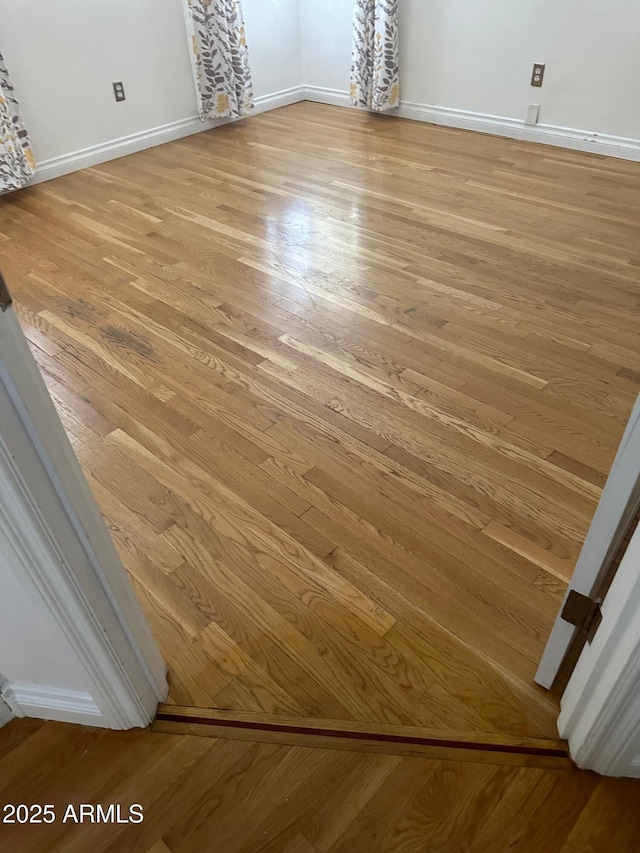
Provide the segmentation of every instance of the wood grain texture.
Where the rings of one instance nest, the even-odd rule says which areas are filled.
[[[363,853],[422,853],[426,851],[490,853],[507,849],[523,853],[634,853],[640,846],[640,824],[637,819],[638,781],[603,778],[573,769],[549,769],[399,756],[154,733],[146,731],[111,732],[53,723],[14,720],[0,731],[0,789],[2,802],[53,804],[58,819],[51,825],[0,824],[0,848],[28,853],[152,853]],[[61,822],[67,804],[120,805],[124,817],[133,803],[143,806],[144,821],[139,824]]]
[[[377,723],[350,723],[341,721],[251,712],[228,711],[162,704],[151,727],[154,732],[191,735],[292,745],[434,758],[438,759],[537,767],[572,767],[567,744],[558,739],[511,737],[503,733],[492,735],[483,733],[455,732],[450,729],[434,730],[408,726],[394,726]]]
[[[170,667],[172,703],[345,721],[531,737],[555,737],[556,700],[533,684],[533,675],[638,389],[640,273],[637,246],[639,172],[632,163],[311,104],[298,104],[29,188],[0,199],[2,262],[26,334]]]

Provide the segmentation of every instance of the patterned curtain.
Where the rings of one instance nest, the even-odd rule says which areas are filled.
[[[350,96],[353,104],[382,112],[400,106],[399,50],[398,45],[398,0],[355,0],[352,65]]]
[[[0,53],[0,192],[17,189],[21,187],[32,178],[36,170],[36,165],[28,134],[22,120],[19,107],[4,59]]]
[[[194,56],[195,74],[200,103],[200,114],[202,118],[240,117],[248,114],[253,107],[253,90],[243,14],[240,0],[186,0],[188,8],[187,21]]]

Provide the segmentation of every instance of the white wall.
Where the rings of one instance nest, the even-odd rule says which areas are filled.
[[[640,5],[627,0],[436,0],[400,0],[402,101],[522,120],[529,102],[541,104],[540,120],[543,124],[640,139],[640,113],[638,91],[640,72]],[[305,85],[346,92],[350,71],[352,0],[301,0]],[[547,64],[544,85],[540,90],[529,85],[534,60]]]
[[[255,92],[257,98],[304,84],[301,44],[300,0],[243,0],[243,5]]]
[[[0,670],[7,682],[35,685],[50,688],[77,691],[87,690],[86,677],[75,652],[51,613],[45,606],[41,596],[24,572],[19,561],[10,546],[4,531],[0,528],[0,625]]]
[[[67,0],[22,2],[0,0],[0,48],[7,61],[39,163],[197,116],[198,112],[184,20],[184,0]],[[303,84],[298,0],[243,0],[256,97],[268,95]],[[116,104],[111,82],[123,80],[128,100]]]
[[[440,121],[455,124],[455,111],[522,122],[529,102],[541,103],[540,127],[561,127],[640,140],[637,82],[640,77],[640,5],[629,0],[417,0],[401,0],[402,102],[444,108]],[[34,0],[30,3],[0,0],[0,48],[7,60],[44,177],[50,177],[201,129],[196,119],[197,107],[183,16],[185,0]],[[327,89],[346,94],[349,80],[353,0],[243,0],[256,94],[261,109],[286,103],[286,96],[268,97],[307,85],[311,96],[326,100]],[[548,64],[544,88],[529,87],[533,60]],[[124,81],[128,100],[117,105],[110,86],[115,79]]]
[[[541,0],[535,19],[536,36],[533,48],[548,65],[548,76],[542,91],[544,95],[542,102],[545,122],[640,139],[640,99],[638,95],[638,82],[640,78],[640,4],[631,0]]]
[[[18,716],[43,716],[47,718],[98,723],[99,712],[92,695],[93,685],[80,656],[43,596],[43,588],[36,585],[31,571],[40,561],[42,532],[34,521],[29,509],[20,505],[20,492],[8,466],[14,457],[6,443],[18,439],[25,443],[24,429],[7,390],[4,366],[0,361],[0,671],[0,690]],[[59,706],[72,704],[89,716],[66,718],[59,707],[39,713],[39,707],[53,703]],[[45,501],[46,487],[35,500]],[[5,315],[0,315],[0,335],[5,321]],[[0,715],[4,708],[4,702],[0,707]]]

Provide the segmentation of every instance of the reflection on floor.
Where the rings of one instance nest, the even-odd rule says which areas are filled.
[[[3,266],[25,331],[170,667],[174,704],[530,737],[555,736],[556,702],[531,680],[639,386],[637,221],[640,177],[635,164],[313,104],[298,104],[27,189],[3,199],[0,214]]]

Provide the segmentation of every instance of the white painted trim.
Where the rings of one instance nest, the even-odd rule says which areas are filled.
[[[146,130],[38,163],[38,171],[29,186],[159,145],[230,123],[238,119],[202,120],[196,116]],[[252,115],[290,105],[304,99],[304,86],[296,86],[271,94],[256,98]]]
[[[101,515],[20,328],[12,307],[0,315],[0,529],[4,547],[23,577],[28,578],[76,652],[79,665],[91,686],[91,696],[103,715],[93,723],[114,729],[146,726],[153,717],[157,704],[167,696],[166,668]],[[4,673],[10,681],[17,679],[9,672]]]
[[[56,689],[39,685],[10,683],[4,685],[1,691],[3,699],[12,710],[12,716],[21,717],[36,717],[42,719],[96,726],[101,725],[103,716],[100,708],[88,692]]]
[[[476,112],[402,101],[400,107],[387,114],[435,124],[470,130],[631,160],[640,162],[640,140],[545,124],[527,125],[525,120]],[[201,120],[197,115],[43,161],[38,164],[38,171],[29,186],[159,145],[227,124],[238,119]],[[290,105],[304,100],[345,107],[351,107],[348,92],[324,87],[299,85],[256,98],[253,115]]]
[[[600,133],[592,131],[569,128],[541,123],[531,126],[525,124],[522,135],[516,138],[569,149],[638,162],[640,158],[640,139]]]
[[[0,729],[11,720],[15,715],[13,711],[4,699],[0,695]]]
[[[578,766],[609,776],[624,776],[640,778],[640,696],[637,691],[640,680],[640,526],[634,534],[602,607],[603,619],[591,645],[585,646],[561,701],[562,710],[558,722],[559,734],[568,740],[572,757]]]
[[[561,613],[570,591],[575,590],[583,595],[595,596],[604,579],[612,558],[620,544],[636,509],[640,492],[640,395],[636,401],[584,543],[562,604],[543,654],[535,679],[537,683],[546,688],[551,687],[576,634],[576,628],[561,618]]]
[[[352,107],[349,95],[346,91],[335,89],[326,88],[314,86],[304,86],[305,100],[313,102],[321,103],[330,105]]]
[[[527,125],[525,120],[433,105],[422,104],[403,100],[400,107],[385,114],[434,124],[492,134],[525,141],[529,141],[640,162],[640,139],[624,137],[584,130],[540,123],[534,126]],[[346,91],[307,85],[305,92],[306,100],[340,106],[350,106],[350,98]]]
[[[36,173],[29,186],[124,156],[158,145],[209,129],[207,125],[194,117],[153,128],[94,146],[40,162]]]
[[[296,103],[305,100],[305,88],[302,84],[275,93],[255,98],[254,109],[250,115],[258,114],[276,109]]]

